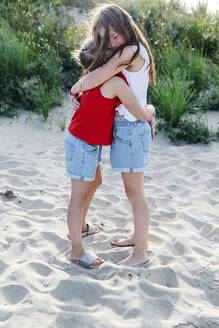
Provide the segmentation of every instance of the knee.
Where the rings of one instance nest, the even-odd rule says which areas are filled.
[[[126,195],[130,202],[134,201],[135,197],[136,197],[136,193],[134,192],[132,192],[134,191],[128,188],[125,188],[125,191]]]
[[[138,190],[127,189],[129,188],[125,189],[126,194],[128,199],[133,205],[142,201],[145,200],[145,195]]]
[[[71,198],[69,204],[69,210],[73,209],[77,207],[78,208],[82,208],[84,203],[86,202],[87,197],[86,193],[85,195],[81,195],[80,197],[75,197],[77,196],[73,194],[72,196],[71,194]]]

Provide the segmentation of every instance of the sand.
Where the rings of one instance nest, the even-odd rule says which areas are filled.
[[[1,221],[0,236],[0,327],[9,328],[144,328],[219,328],[219,142],[214,142],[208,145],[191,145],[175,146],[160,132],[154,140],[150,158],[150,167],[145,174],[145,190],[151,209],[151,218],[149,240],[150,265],[140,268],[118,267],[115,263],[129,254],[132,249],[111,247],[110,240],[115,236],[129,236],[133,228],[131,210],[125,195],[120,174],[112,171],[109,162],[109,147],[104,148],[102,164],[103,184],[97,192],[88,212],[88,222],[98,225],[101,233],[83,239],[86,247],[104,258],[106,262],[98,269],[87,270],[69,262],[70,242],[67,235],[66,213],[70,195],[70,180],[65,174],[65,160],[63,142],[65,132],[58,127],[57,122],[66,117],[66,126],[70,119],[72,111],[69,99],[65,98],[63,106],[54,109],[46,123],[42,117],[32,113],[22,112],[16,119],[0,118],[0,204],[0,215]],[[211,116],[211,121],[218,125],[219,113],[214,112]]]

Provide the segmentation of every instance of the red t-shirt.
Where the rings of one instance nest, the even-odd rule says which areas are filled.
[[[69,132],[76,137],[88,143],[96,145],[110,145],[112,142],[112,129],[115,111],[115,109],[121,104],[120,100],[116,97],[111,99],[103,97],[100,90],[103,84],[95,88],[84,92],[83,92],[80,99],[80,105],[79,109],[75,112],[73,116],[70,124],[68,128]],[[118,75],[125,80],[128,85],[128,83],[124,75],[120,72]]]

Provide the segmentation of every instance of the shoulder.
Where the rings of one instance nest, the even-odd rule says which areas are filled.
[[[122,51],[121,56],[125,59],[131,59],[135,52],[134,47],[131,45],[129,45],[125,47]]]
[[[126,85],[126,83],[123,78],[122,78],[118,76],[116,76],[112,77],[112,78],[103,84],[107,85],[105,84],[109,85],[113,88],[117,88],[123,86],[121,85]]]
[[[113,58],[118,59],[122,61],[129,61],[133,56],[135,52],[133,48],[134,47],[130,45],[125,47],[123,48],[125,49],[121,49],[123,50],[117,52],[113,57]]]

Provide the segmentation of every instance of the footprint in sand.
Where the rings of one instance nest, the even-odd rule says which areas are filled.
[[[50,275],[52,271],[51,268],[41,263],[37,262],[33,262],[31,263],[30,264],[30,265],[34,271],[43,276],[46,277]]]
[[[73,280],[61,280],[57,287],[51,292],[51,295],[57,299],[58,301],[65,302],[72,300],[83,300],[84,304],[85,307],[90,306],[94,306],[98,304],[99,304],[101,296],[103,295],[103,289],[101,285],[100,284],[83,279],[83,283],[79,283],[79,281],[76,277],[75,281]],[[90,291],[92,288],[92,294]]]
[[[146,279],[153,283],[164,286],[172,288],[174,288],[178,287],[178,282],[175,271],[169,267],[161,267],[159,268],[151,269],[147,270],[147,272]]]
[[[0,288],[0,292],[4,297],[6,302],[10,303],[11,304],[16,304],[24,300],[29,293],[27,289],[23,286],[19,285],[15,285],[11,284],[13,285],[7,285]]]

